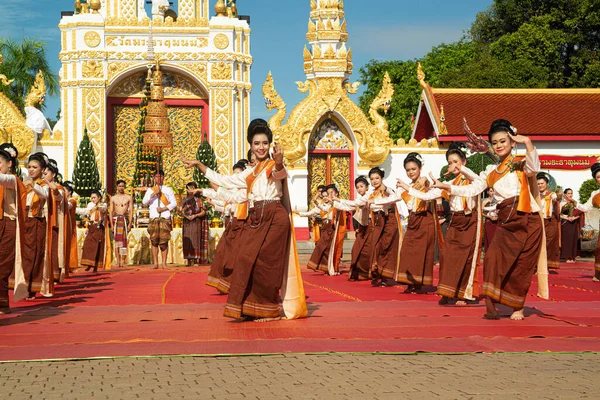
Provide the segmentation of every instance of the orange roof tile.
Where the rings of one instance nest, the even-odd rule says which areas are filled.
[[[445,122],[449,135],[463,135],[462,119],[465,117],[472,131],[477,134],[486,134],[492,121],[498,118],[508,119],[517,129],[519,133],[530,135],[600,135],[600,89],[432,89],[438,106],[443,106],[445,111]]]

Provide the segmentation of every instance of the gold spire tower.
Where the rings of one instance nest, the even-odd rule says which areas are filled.
[[[168,117],[167,105],[164,100],[164,90],[162,84],[162,73],[160,69],[160,62],[157,58],[156,63],[156,68],[152,76],[153,81],[151,91],[151,98],[148,104],[147,113],[145,122],[144,145],[155,149],[170,148],[173,146],[173,140],[170,131],[170,122]]]

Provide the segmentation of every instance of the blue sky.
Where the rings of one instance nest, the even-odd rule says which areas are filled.
[[[463,0],[459,1],[437,0],[392,0],[384,1],[344,0],[349,36],[349,46],[353,48],[353,56],[355,68],[352,80],[359,80],[358,69],[372,59],[387,60],[419,58],[426,54],[433,46],[458,40],[470,26],[478,11],[482,11],[489,7],[491,0]],[[269,116],[262,99],[261,88],[268,71],[272,71],[278,91],[288,105],[288,111],[305,96],[297,90],[296,81],[304,80],[302,53],[310,8],[310,0],[237,0],[240,14],[251,15],[251,51],[255,62],[251,70],[253,86],[251,114],[253,118]],[[61,11],[73,9],[74,0],[1,0],[0,5],[0,37],[7,36],[18,39],[23,36],[40,38],[48,43],[47,51],[56,74],[59,69],[60,33],[58,27]],[[59,107],[59,98],[48,98],[46,114],[53,119]],[[216,0],[210,0],[212,9]]]

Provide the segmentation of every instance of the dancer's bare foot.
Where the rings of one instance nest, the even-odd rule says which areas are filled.
[[[259,322],[259,323],[275,321],[281,320],[281,317],[275,317],[273,318],[264,318],[254,319],[253,322]]]
[[[523,309],[516,310],[516,308],[510,317],[511,320],[523,320],[524,318],[524,314]]]
[[[592,279],[593,282],[600,282],[600,278],[599,280],[598,278],[594,276]]]
[[[159,267],[160,266],[156,265],[152,268],[155,269],[159,269]]]
[[[161,268],[163,269],[167,269],[167,268],[166,264],[163,264]]]
[[[494,305],[493,301],[488,297],[485,298],[486,302],[486,312],[483,317],[485,319],[497,320],[501,318],[500,317],[499,314]]]
[[[466,306],[467,304],[467,302],[463,300],[460,300],[456,301],[455,305],[460,306]]]

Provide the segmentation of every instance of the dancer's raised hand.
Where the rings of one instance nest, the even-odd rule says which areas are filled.
[[[401,188],[406,191],[408,191],[410,188],[411,187],[399,178],[397,178],[397,181],[396,188]]]
[[[278,164],[283,164],[284,151],[283,149],[279,143],[275,142],[273,146],[273,150],[272,157],[274,161]]]

